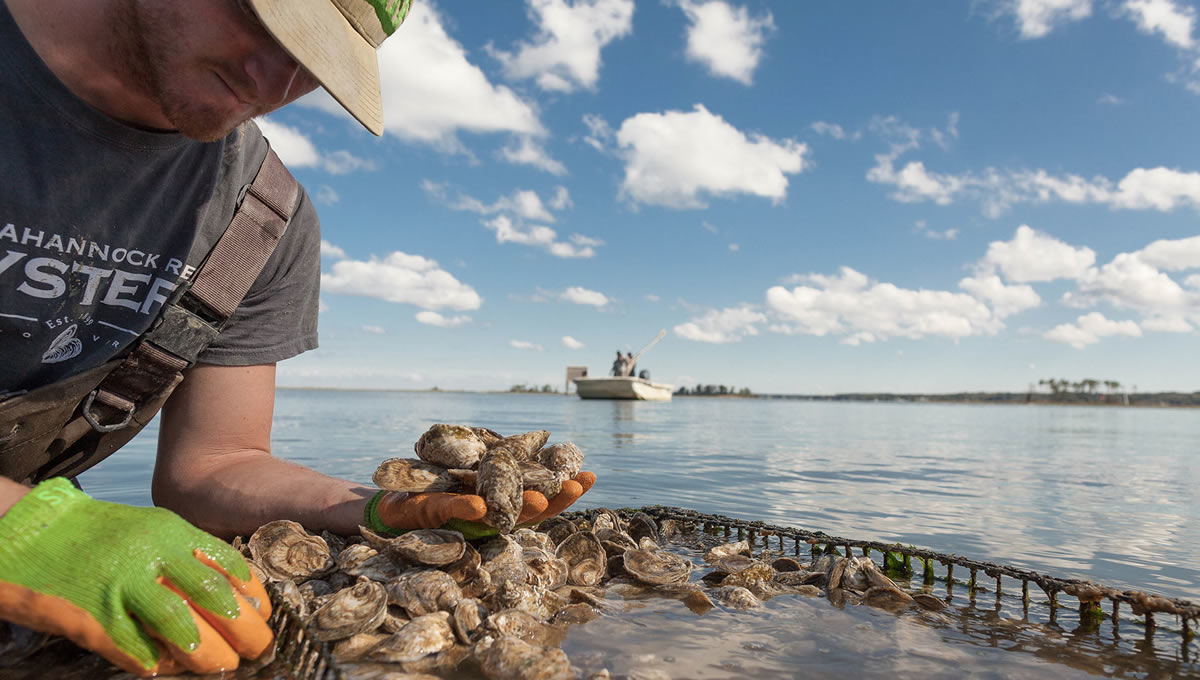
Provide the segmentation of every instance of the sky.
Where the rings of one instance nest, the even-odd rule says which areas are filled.
[[[1114,380],[1136,391],[1200,390],[1200,362],[1194,361],[1200,312],[1200,38],[1196,5],[1178,0],[979,0],[972,2],[766,2],[759,0],[417,0],[408,19],[379,50],[386,132],[375,138],[320,90],[258,121],[277,151],[314,199],[322,222],[320,348],[279,364],[277,381],[283,386],[504,391],[514,385],[564,387],[566,366],[588,366],[590,376],[607,374],[617,350],[637,352],[664,329],[667,334],[637,362],[654,380],[678,385],[715,384],[764,393],[1023,391],[1045,378]]]

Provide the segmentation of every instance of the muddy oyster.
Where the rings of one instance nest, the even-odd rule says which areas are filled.
[[[459,425],[435,424],[420,437],[413,447],[419,459],[447,468],[472,468],[476,466],[487,447],[471,428]]]
[[[546,447],[537,452],[536,459],[545,467],[559,476],[560,480],[572,479],[581,471],[584,458],[583,454],[577,446],[571,442],[555,443]]]
[[[548,649],[535,646],[516,638],[503,637],[499,638],[484,638],[475,645],[474,652],[479,660],[481,669],[488,679],[520,680],[569,680],[575,677],[565,653],[560,649]]]
[[[249,538],[248,546],[252,556],[271,581],[290,579],[298,583],[313,577],[318,577],[333,570],[337,566],[326,542],[318,536],[311,535],[298,523],[288,520],[276,520],[262,526]]]
[[[503,533],[508,533],[514,526],[523,506],[523,485],[521,471],[513,457],[502,448],[493,448],[486,453],[480,461],[476,489],[476,493],[485,500],[488,509],[483,522],[498,529]]]
[[[364,577],[353,586],[339,591],[312,614],[310,621],[318,640],[339,640],[364,632],[374,630],[383,620],[387,613],[387,595],[383,586]]]
[[[454,646],[456,638],[449,622],[450,614],[444,611],[440,611],[415,618],[398,631],[381,642],[368,653],[366,659],[396,663],[416,661]]]
[[[661,585],[687,582],[693,566],[690,561],[665,551],[650,551],[637,549],[626,551],[623,556],[623,564],[626,571],[639,581],[651,585]]]
[[[360,532],[372,548],[404,564],[415,564],[431,566],[443,566],[451,564],[462,558],[466,550],[467,543],[462,534],[456,531],[439,529],[426,529],[409,531],[396,537],[386,537],[375,533],[364,527],[360,527]]]
[[[387,459],[379,465],[371,479],[379,489],[410,492],[438,492],[450,490],[459,486],[459,481],[453,477],[445,467],[418,459],[400,458]]]
[[[604,548],[593,532],[579,532],[568,537],[556,548],[555,557],[565,562],[567,566],[567,583],[573,585],[590,586],[599,583],[606,573],[607,557]]]

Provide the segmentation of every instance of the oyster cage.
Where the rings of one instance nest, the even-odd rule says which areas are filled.
[[[335,663],[328,643],[317,640],[314,632],[289,605],[284,602],[274,584],[266,584],[272,606],[272,613],[268,623],[275,636],[273,653],[269,653],[258,660],[251,672],[255,673],[254,677],[265,677],[292,680],[346,680],[346,676]]]
[[[1080,625],[1096,625],[1109,621],[1116,633],[1122,620],[1130,620],[1120,612],[1122,603],[1129,605],[1132,617],[1138,617],[1147,639],[1160,630],[1179,636],[1184,660],[1189,657],[1189,643],[1195,636],[1200,616],[1200,604],[1134,590],[1119,590],[1085,580],[1060,578],[1033,571],[910,546],[832,536],[822,532],[774,525],[670,506],[647,506],[639,509],[624,509],[617,511],[624,517],[642,511],[660,522],[669,519],[682,524],[682,529],[730,539],[747,540],[753,548],[758,541],[763,548],[770,548],[774,539],[779,553],[788,554],[789,546],[797,557],[806,551],[815,559],[833,551],[849,556],[852,548],[858,548],[864,557],[876,550],[883,558],[882,570],[889,571],[894,565],[908,570],[912,578],[920,578],[925,586],[944,581],[948,596],[956,584],[965,584],[971,601],[984,587],[979,582],[980,574],[995,580],[994,593],[998,600],[1004,593],[1003,578],[1020,582],[1022,604],[1027,615],[1031,604],[1029,584],[1034,583],[1046,594],[1048,623],[1056,624],[1059,610],[1068,607],[1057,600],[1060,593],[1077,599]],[[1169,614],[1177,619],[1178,627],[1156,621],[1155,614]],[[965,582],[953,574],[956,565],[969,571],[969,577]],[[944,576],[935,574],[934,560],[944,567]],[[915,559],[922,567],[919,573],[909,567]],[[563,514],[566,516],[586,516],[585,512]],[[1110,610],[1105,612],[1102,605],[1107,600]]]

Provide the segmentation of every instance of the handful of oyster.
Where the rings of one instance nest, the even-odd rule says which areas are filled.
[[[558,495],[564,482],[576,476],[582,470],[583,454],[571,441],[546,446],[550,433],[544,429],[506,437],[486,428],[447,424],[434,424],[413,445],[417,458],[395,458],[384,461],[373,474],[373,481],[381,489],[416,493],[433,492],[474,493],[483,498],[488,511],[482,521],[506,534],[512,531],[523,508],[523,491],[528,490],[540,492],[548,499]]]

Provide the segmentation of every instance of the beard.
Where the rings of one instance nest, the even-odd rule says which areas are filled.
[[[188,43],[189,34],[181,29],[190,19],[178,10],[179,4],[157,1],[142,4],[136,0],[123,0],[116,4],[113,16],[115,40],[118,62],[124,65],[131,86],[156,103],[164,116],[174,129],[187,138],[203,142],[212,142],[222,139],[243,122],[267,110],[233,110],[208,101],[187,89],[191,78],[218,77],[219,65],[206,63],[202,57],[189,57],[201,53]]]

